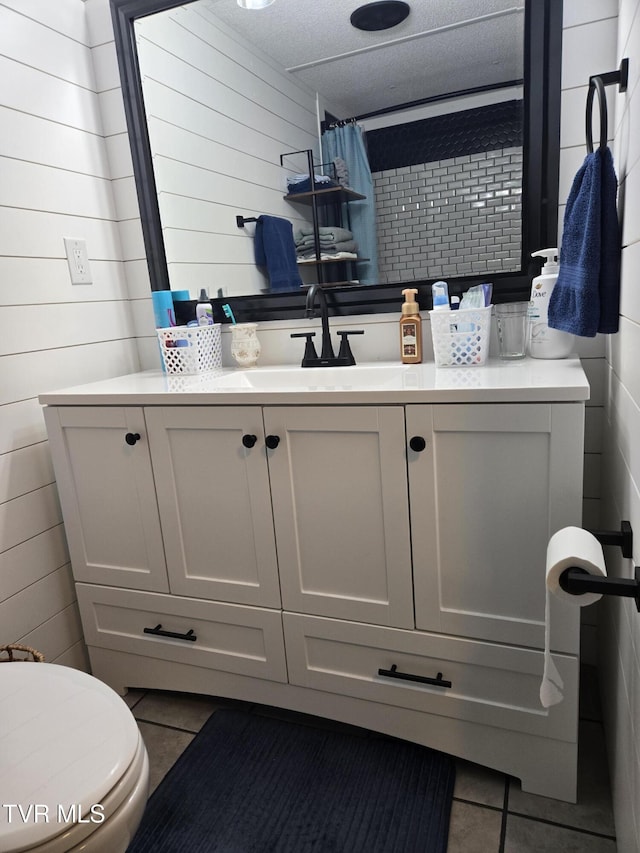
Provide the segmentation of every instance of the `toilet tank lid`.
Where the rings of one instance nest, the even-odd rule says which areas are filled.
[[[29,662],[14,662],[0,667],[0,837],[0,849],[22,849],[40,844],[69,828],[80,817],[92,820],[91,806],[98,806],[122,777],[134,758],[139,740],[139,731],[135,720],[126,704],[111,688],[90,675],[61,665]],[[97,820],[100,810],[94,808],[93,817]]]

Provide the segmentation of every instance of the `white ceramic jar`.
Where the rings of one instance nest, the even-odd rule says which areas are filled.
[[[252,367],[256,365],[261,352],[261,345],[256,333],[257,327],[257,323],[239,323],[231,326],[231,355],[238,365],[244,368]]]

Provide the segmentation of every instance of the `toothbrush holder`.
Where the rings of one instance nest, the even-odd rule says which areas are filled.
[[[245,368],[253,367],[256,365],[261,352],[261,345],[256,333],[257,327],[257,323],[238,323],[230,326],[231,332],[231,355],[240,367]]]

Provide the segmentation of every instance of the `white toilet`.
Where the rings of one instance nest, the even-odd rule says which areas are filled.
[[[0,665],[0,850],[6,853],[29,851],[38,853],[124,853],[140,822],[148,797],[149,767],[147,753],[136,722],[125,702],[110,688],[92,676],[60,665],[30,662],[14,662]]]

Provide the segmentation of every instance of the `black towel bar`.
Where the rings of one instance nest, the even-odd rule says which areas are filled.
[[[617,83],[619,92],[627,91],[629,62],[626,57],[621,63],[618,71],[605,73],[591,76],[589,80],[589,87],[587,96],[585,121],[586,137],[586,145],[588,153],[593,153],[592,109],[594,96],[597,92],[598,96],[600,120],[600,128],[599,149],[606,149],[608,134],[608,119],[605,86]]]
[[[238,228],[244,228],[245,224],[251,222],[256,222],[258,221],[257,217],[245,217],[241,215],[236,215],[236,223]]]
[[[622,552],[622,556],[627,559],[632,558],[633,554],[633,534],[630,522],[622,519],[619,531],[603,530],[591,530],[589,531],[601,544],[619,546]]]

